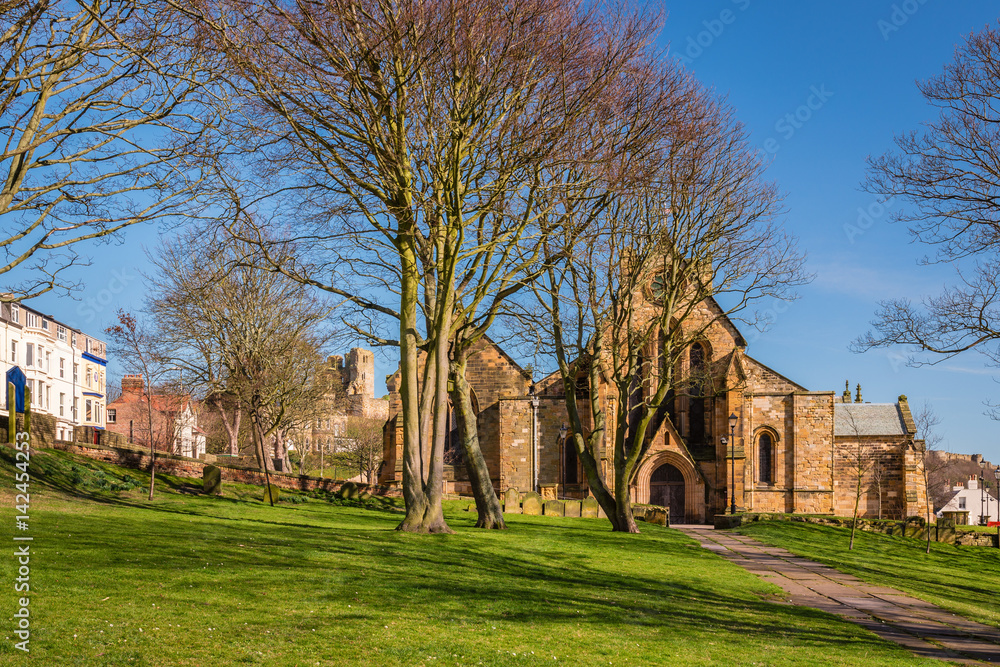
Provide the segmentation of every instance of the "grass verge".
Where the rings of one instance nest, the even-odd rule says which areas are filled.
[[[890,586],[982,623],[1000,627],[1000,549],[980,547],[965,547],[932,542],[930,555],[926,553],[926,542],[908,538],[857,531],[854,551],[848,551],[850,528],[846,528],[794,522],[759,522],[744,525],[737,530],[741,533],[836,568],[871,583]]]
[[[32,459],[31,532],[31,656],[13,649],[13,591],[6,587],[0,663],[7,665],[155,666],[210,665],[654,665],[932,665],[846,621],[818,611],[775,603],[781,591],[705,550],[677,531],[644,524],[642,536],[612,534],[605,520],[511,516],[509,531],[485,532],[473,530],[475,515],[460,510],[468,503],[449,502],[446,515],[456,535],[418,536],[395,532],[401,509],[390,499],[363,505],[335,504],[322,498],[270,507],[260,501],[261,488],[226,484],[224,497],[196,496],[197,481],[163,476],[155,499],[147,502],[143,487],[121,489],[125,476],[144,482],[142,474],[59,453],[40,453]],[[0,448],[0,489],[13,488],[11,452]],[[15,575],[15,560],[0,556],[0,576],[9,584]],[[4,525],[13,525],[13,495],[4,495]],[[82,479],[120,480],[84,485]]]

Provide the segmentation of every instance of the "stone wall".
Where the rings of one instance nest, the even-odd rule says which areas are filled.
[[[926,514],[926,491],[923,484],[922,471],[913,457],[920,454],[912,450],[905,436],[863,437],[837,436],[834,460],[835,514],[845,516],[853,515],[857,481],[857,466],[855,462],[859,449],[864,453],[868,468],[862,476],[862,487],[858,515],[866,517],[877,517],[879,508],[879,490],[873,473],[875,461],[882,465],[882,516],[888,518],[901,519],[910,516],[922,516]]]
[[[33,447],[49,447],[56,441],[55,432],[56,420],[54,416],[42,413],[32,413],[31,418],[31,442]],[[8,442],[8,415],[0,415],[0,442]],[[23,414],[18,416],[18,428],[23,428]]]
[[[137,470],[149,471],[149,454],[138,449],[120,448],[82,443],[54,442],[51,448]],[[318,489],[335,492],[347,481],[343,480],[269,472],[270,481],[273,485],[288,489],[307,491]],[[200,484],[206,462],[176,455],[158,453],[156,459],[157,472],[192,478]],[[223,464],[217,461],[213,465],[221,470],[222,480],[233,482],[264,486],[264,473],[256,469]],[[358,488],[378,495],[399,496],[395,489],[383,486],[373,486],[357,483]]]

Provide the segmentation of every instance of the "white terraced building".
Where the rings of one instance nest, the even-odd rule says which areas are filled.
[[[106,391],[106,347],[105,343],[34,309],[15,302],[4,302],[0,308],[0,355],[4,376],[15,365],[24,372],[32,397],[32,412],[49,414],[55,418],[55,436],[57,440],[72,440],[74,426],[89,426],[102,431],[105,427]],[[6,389],[0,402],[6,410]]]

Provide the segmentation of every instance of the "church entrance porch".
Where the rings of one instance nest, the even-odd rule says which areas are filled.
[[[652,454],[640,465],[633,490],[633,502],[640,504],[645,503],[669,507],[669,522],[677,524],[697,524],[705,521],[706,514],[704,505],[705,487],[704,480],[695,469],[693,461],[681,453],[671,450],[662,450]]]
[[[671,525],[685,523],[685,484],[683,475],[678,469],[669,463],[665,463],[654,470],[650,478],[650,504],[663,506],[669,508],[669,520]]]

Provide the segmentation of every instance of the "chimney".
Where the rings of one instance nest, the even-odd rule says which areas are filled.
[[[969,479],[967,483],[967,488],[970,490],[978,490],[978,476],[974,475],[970,475]]]
[[[862,400],[861,387],[859,382],[856,386],[856,394],[855,403],[862,403]]]
[[[122,389],[122,394],[137,394],[141,395],[143,392],[143,376],[140,374],[127,374],[123,376],[121,385]]]

